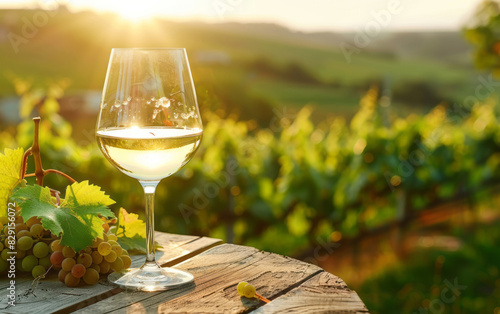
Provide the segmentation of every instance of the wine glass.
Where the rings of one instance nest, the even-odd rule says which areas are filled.
[[[157,185],[162,179],[175,173],[190,160],[199,146],[202,136],[202,124],[187,56],[185,49],[171,48],[156,48],[150,49],[134,48],[112,49],[103,91],[96,131],[96,136],[100,149],[109,162],[122,172],[133,178],[138,179],[144,190],[145,196],[146,237],[146,260],[142,267],[113,273],[108,276],[108,280],[124,288],[146,291],[156,291],[169,289],[192,282],[194,277],[186,272],[171,268],[161,268],[155,260],[154,223],[154,195]]]

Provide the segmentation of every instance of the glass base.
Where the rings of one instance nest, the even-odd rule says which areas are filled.
[[[193,282],[194,278],[190,273],[172,268],[167,267],[163,268],[154,262],[146,263],[140,268],[136,268],[124,270],[125,271],[111,273],[108,277],[109,281],[127,290],[150,291],[161,291],[176,288]]]

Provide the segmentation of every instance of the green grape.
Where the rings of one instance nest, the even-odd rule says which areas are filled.
[[[21,250],[26,250],[30,249],[33,245],[33,239],[29,236],[23,236],[17,240],[17,248]]]
[[[92,268],[88,268],[86,272],[83,277],[84,282],[90,285],[92,285],[96,284],[99,280],[99,275],[98,271]]]
[[[116,272],[120,272],[124,267],[124,263],[121,257],[117,257],[115,261],[111,263],[111,269]]]
[[[112,250],[116,252],[117,256],[121,256],[122,254],[123,249],[122,249],[120,245],[112,245]]]
[[[44,274],[45,274],[46,270],[43,266],[40,265],[36,265],[32,270],[32,275],[35,279],[36,278]]]
[[[102,262],[103,258],[103,256],[97,251],[93,251],[91,255],[92,259],[92,263],[95,264],[100,264]]]
[[[248,298],[252,298],[255,297],[256,291],[255,287],[252,285],[246,282],[240,282],[237,287],[237,290],[240,295]]]
[[[244,285],[245,287],[248,283],[243,281],[241,282],[237,285],[237,291],[242,297],[243,295],[243,291]]]
[[[9,249],[5,248],[7,249],[2,250],[1,255],[0,255],[2,259],[6,261],[9,257]]]
[[[73,267],[76,263],[76,261],[72,258],[66,258],[62,261],[61,266],[61,268],[66,271],[69,272],[70,272]]]
[[[53,241],[52,240],[50,247],[52,252],[58,251],[62,251],[64,246],[60,245],[60,241],[61,240],[57,239]]]
[[[100,254],[105,257],[106,256],[112,251],[112,245],[107,242],[103,242],[99,244],[98,249],[99,254]]]
[[[47,269],[51,266],[50,257],[51,256],[46,256],[44,257],[39,259],[39,265],[43,266],[46,270]]]
[[[80,254],[77,259],[77,263],[84,265],[84,267],[89,268],[92,263],[93,259],[92,259],[91,255],[90,255],[86,253],[82,253],[84,254]]]
[[[252,298],[255,297],[256,291],[255,287],[253,285],[249,284],[247,284],[247,285],[243,287],[243,295],[248,298]]]
[[[67,273],[64,279],[64,281],[65,285],[69,287],[73,287],[77,286],[80,282],[80,278],[74,277],[71,273]]]
[[[65,282],[65,278],[66,276],[69,272],[62,269],[61,269],[58,274],[58,279],[63,283]]]
[[[108,240],[107,242],[112,246],[116,245],[120,245],[114,240]]]
[[[2,259],[0,259],[0,273],[1,273],[7,270],[9,265],[9,264],[6,260]]]
[[[16,238],[19,239],[24,236],[28,236],[31,237],[31,233],[27,230],[23,230],[19,231],[16,235]]]
[[[109,263],[104,260],[99,264],[100,270],[99,272],[102,274],[105,274],[109,272],[110,268],[110,263]]]
[[[0,251],[3,251],[4,247],[4,244],[0,242]]]
[[[28,228],[30,228],[35,224],[41,224],[40,220],[35,216],[32,217],[26,221],[26,224]]]
[[[76,264],[72,267],[71,272],[71,273],[74,277],[79,278],[84,277],[82,276],[86,273],[86,269],[84,265],[80,264]]]
[[[110,251],[108,255],[104,256],[104,258],[107,262],[112,263],[117,259],[117,255],[115,251]]]
[[[121,258],[123,262],[124,266],[123,265],[123,269],[127,269],[130,268],[132,260],[131,262],[131,260],[130,256],[126,255],[122,255]]]
[[[89,267],[94,269],[98,272],[100,272],[100,266],[97,264],[93,264]]]
[[[31,255],[29,255],[24,258],[23,258],[21,263],[22,269],[26,272],[31,272],[34,267],[38,265],[38,260],[35,256]]]
[[[94,248],[98,248],[98,245],[103,242],[103,239],[99,238],[95,238],[97,239],[93,240],[92,245],[91,247]]]
[[[49,253],[49,248],[47,244],[43,242],[37,242],[33,247],[33,255],[38,258],[42,258],[47,256]]]
[[[17,259],[21,259],[25,257],[26,255],[26,251],[19,249],[16,252],[15,256]]]
[[[76,253],[71,247],[65,246],[64,245],[62,252],[64,256],[64,257],[71,258],[75,256],[76,254]]]
[[[43,237],[45,230],[41,224],[34,224],[30,229],[31,236],[36,239],[39,239]]]
[[[28,227],[23,223],[16,223],[15,225],[15,229],[16,233],[17,233],[22,230],[28,230]]]
[[[117,241],[117,236],[114,234],[108,234],[108,242],[109,240],[116,241]]]

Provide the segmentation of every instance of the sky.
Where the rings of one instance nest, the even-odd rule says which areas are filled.
[[[468,20],[481,0],[37,0],[0,0],[0,8],[25,7],[32,7],[38,5],[49,7],[53,6],[57,3],[65,3],[73,10],[91,9],[97,11],[109,11],[118,13],[132,21],[136,22],[155,16],[159,16],[184,20],[200,20],[210,22],[226,22],[230,21],[247,22],[267,22],[280,24],[295,30],[308,31],[359,31],[376,23],[383,26],[386,31],[420,31],[443,30],[459,30]]]

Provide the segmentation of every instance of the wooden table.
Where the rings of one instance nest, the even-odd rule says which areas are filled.
[[[260,251],[254,248],[230,244],[223,244],[221,240],[203,237],[176,235],[156,232],[156,240],[164,247],[156,252],[160,263],[164,266],[171,266],[191,272],[195,278],[195,283],[178,289],[160,292],[127,292],[108,283],[106,279],[101,279],[97,285],[69,288],[60,283],[54,274],[43,280],[32,291],[32,278],[27,276],[16,277],[16,306],[6,309],[8,280],[3,275],[0,281],[1,300],[0,313],[66,313],[70,312],[83,313],[216,313],[316,313],[332,312],[353,313],[364,313],[368,311],[356,292],[350,290],[342,280],[314,265],[276,254]],[[273,302],[266,304],[256,299],[241,298],[235,289],[239,281],[246,281],[254,285],[259,293]],[[144,255],[132,256],[133,266],[140,266],[144,260]]]

